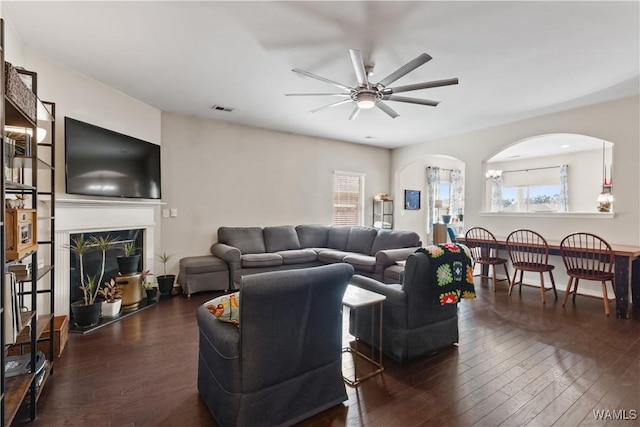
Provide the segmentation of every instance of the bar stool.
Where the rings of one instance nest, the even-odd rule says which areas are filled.
[[[538,233],[534,231],[525,229],[520,229],[512,232],[506,239],[507,250],[514,270],[514,275],[509,287],[509,295],[511,295],[513,287],[516,283],[516,277],[519,270],[520,272],[520,279],[519,283],[521,292],[523,281],[523,275],[525,271],[534,272],[538,272],[540,276],[540,286],[543,305],[546,301],[545,295],[547,290],[553,290],[556,300],[558,297],[552,270],[553,272],[554,266],[548,263],[549,257],[549,250],[547,241]],[[548,272],[552,286],[551,288],[545,288],[544,279],[544,272]]]
[[[502,258],[497,255],[499,250],[496,238],[491,232],[484,228],[480,227],[473,227],[468,230],[465,235],[465,244],[471,251],[473,262],[473,269],[477,263],[486,266],[488,274],[488,268],[492,265],[492,276],[490,277],[484,274],[484,270],[479,277],[492,278],[493,282],[493,290],[496,291],[496,281],[509,280],[509,274],[506,265],[508,261],[506,258]],[[496,278],[496,265],[502,264],[507,278],[498,280]]]
[[[614,282],[614,274],[613,270],[614,260],[614,255],[610,244],[595,234],[580,232],[568,235],[561,241],[560,245],[561,255],[568,274],[570,278],[566,290],[562,305],[564,307],[570,294],[573,294],[573,299],[575,302],[579,280],[581,279],[601,282],[605,313],[607,316],[610,314],[606,282],[610,281],[615,291]],[[571,288],[572,282],[574,286],[572,291]]]

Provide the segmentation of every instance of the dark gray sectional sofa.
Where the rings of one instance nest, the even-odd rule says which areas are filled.
[[[383,281],[385,269],[395,265],[397,261],[404,260],[421,245],[419,235],[414,232],[354,226],[306,225],[286,225],[269,227],[219,227],[218,232],[218,242],[211,247],[212,254],[228,264],[233,287],[237,288],[242,275],[278,270],[296,269],[341,262],[348,263],[354,267],[355,273]]]

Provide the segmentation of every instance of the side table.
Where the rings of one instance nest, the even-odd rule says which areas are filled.
[[[363,307],[370,306],[372,311],[371,322],[371,336],[370,343],[371,358],[358,350],[358,346],[360,339],[356,337],[354,348],[349,347],[343,347],[343,352],[353,353],[354,373],[354,379],[350,379],[343,375],[344,382],[351,387],[355,387],[365,380],[383,372],[384,368],[382,362],[382,337],[383,305],[386,296],[352,285],[348,285],[343,298],[343,305],[354,311],[356,325],[358,321],[358,309]],[[374,345],[375,305],[378,305],[379,313],[379,344],[378,357],[376,361],[376,351]],[[374,370],[362,376],[358,376],[358,358],[363,358],[374,366]]]

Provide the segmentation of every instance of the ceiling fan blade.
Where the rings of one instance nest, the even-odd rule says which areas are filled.
[[[392,95],[384,96],[383,99],[391,101],[411,103],[430,106],[437,106],[439,103],[439,101],[435,101],[415,98],[398,96]]]
[[[343,104],[352,101],[351,99],[346,99],[348,100],[343,100],[321,107],[315,109],[310,111],[312,113],[314,113],[325,109]]]
[[[370,87],[367,76],[360,50],[349,49],[351,59],[355,73],[359,86],[369,89]]]
[[[386,88],[381,92],[386,95],[389,94],[411,91],[415,90],[431,88],[458,84],[458,78],[449,79],[427,82],[419,83],[410,85],[402,86],[391,88]]]
[[[350,97],[350,94],[340,93],[293,93],[289,94],[283,94],[286,96],[329,96],[346,97]]]
[[[358,115],[361,109],[361,108],[356,105],[355,109],[353,111],[349,117],[349,120],[355,120],[355,119]]]
[[[387,114],[392,118],[394,119],[399,116],[397,112],[392,109],[392,108],[380,101],[376,102],[376,106]]]
[[[385,87],[432,59],[433,58],[424,52],[417,57],[407,63],[383,79],[377,84]]]
[[[351,88],[347,86],[329,79],[322,77],[306,71],[300,69],[294,68],[292,71],[324,82],[330,84],[346,91],[351,92]]]

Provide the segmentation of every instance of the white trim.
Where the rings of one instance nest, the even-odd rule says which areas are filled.
[[[609,213],[595,212],[494,212],[484,211],[479,213],[481,217],[507,217],[530,218],[542,218],[569,219],[573,218],[586,219],[614,219],[614,213],[610,212]]]
[[[365,177],[366,175],[366,173],[357,172],[347,171],[333,170],[333,174],[336,175],[354,176]]]

